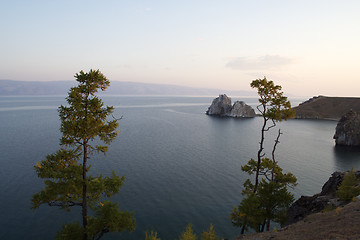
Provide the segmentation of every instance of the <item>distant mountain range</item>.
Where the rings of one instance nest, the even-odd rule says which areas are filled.
[[[217,96],[224,93],[230,96],[256,96],[256,92],[244,91],[239,91],[218,89],[198,88],[194,88],[174,85],[141,83],[135,82],[129,82],[111,81],[110,87],[103,94],[120,95],[192,95]],[[66,95],[70,88],[76,85],[76,81],[49,81],[45,82],[37,81],[24,81],[4,80],[0,80],[0,96],[23,95]]]

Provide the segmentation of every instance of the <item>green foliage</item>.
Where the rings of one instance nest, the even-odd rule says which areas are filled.
[[[247,164],[243,166],[242,165],[242,170],[250,175],[252,175],[256,173],[257,169],[259,169],[259,175],[265,177],[263,178],[270,181],[274,181],[285,186],[289,186],[292,187],[296,186],[297,179],[296,178],[292,173],[283,173],[283,169],[279,166],[277,162],[269,159],[270,158],[262,158],[260,163],[259,168],[257,168],[257,164],[254,159],[249,160]],[[244,183],[244,187],[243,194],[246,194],[250,192],[253,192],[254,186],[249,178]]]
[[[238,207],[234,207],[232,212],[230,218],[234,226],[243,227],[246,231],[249,227],[257,231],[261,231],[261,226],[267,221],[272,221],[282,223],[286,221],[287,213],[288,208],[294,200],[293,195],[286,190],[288,185],[294,186],[296,183],[296,178],[290,173],[283,175],[281,171],[276,173],[275,181],[271,181],[264,179],[261,180],[257,192],[253,194],[252,189],[253,185],[249,179],[244,183],[244,189],[243,194],[245,196]],[[280,179],[276,177],[280,175]]]
[[[157,232],[152,231],[150,232],[146,232],[145,235],[145,240],[159,240],[161,239],[157,237]]]
[[[38,162],[34,168],[40,178],[45,179],[45,188],[37,194],[33,195],[32,202],[32,209],[38,208],[42,204],[52,204],[60,206],[63,208],[68,210],[69,206],[80,205],[82,193],[82,165],[78,163],[78,154],[72,150],[60,149],[54,154],[48,155],[45,160]]]
[[[98,89],[104,90],[111,84],[99,70],[90,70],[89,74],[82,71],[80,73],[75,75],[75,77],[79,84],[71,89],[66,99],[69,106],[59,106],[59,114],[61,122],[61,126],[60,129],[63,134],[61,141],[61,145],[63,145],[80,148],[97,137],[106,144],[110,144],[116,137],[118,133],[115,131],[118,126],[117,120],[108,121],[107,117],[112,113],[114,108],[108,106],[104,107],[103,101],[95,95],[98,91]],[[99,152],[106,152],[108,146],[99,145],[93,146],[89,145],[90,152],[96,151]]]
[[[179,239],[182,240],[195,240],[197,239],[197,235],[194,232],[192,226],[192,224],[188,224],[184,232],[180,235]],[[216,234],[215,230],[213,225],[211,224],[208,231],[204,231],[201,236],[201,240],[218,240],[219,238]],[[152,231],[150,232],[146,231],[148,232],[145,232],[145,240],[159,240],[161,239],[157,237],[157,232]]]
[[[257,194],[260,201],[260,205],[264,214],[263,216],[268,220],[266,221],[272,221],[277,222],[282,224],[286,221],[287,215],[287,211],[289,207],[294,200],[293,195],[287,191],[286,185],[280,182],[274,181],[266,181],[263,179],[259,186],[260,186],[256,194]]]
[[[233,211],[230,216],[231,221],[234,226],[240,227],[246,230],[250,227],[251,228],[258,232],[260,231],[259,226],[260,222],[261,223],[265,221],[263,209],[261,207],[261,202],[258,195],[254,193],[251,192],[245,196],[242,200],[239,206],[233,208]]]
[[[104,106],[102,100],[95,96],[99,89],[104,90],[111,84],[99,70],[91,70],[87,73],[81,72],[75,76],[79,86],[71,88],[66,99],[68,106],[60,106],[58,110],[61,122],[60,128],[62,135],[60,142],[61,148],[55,154],[50,154],[42,161],[37,163],[34,168],[39,178],[44,179],[45,188],[32,196],[32,208],[36,209],[42,204],[60,207],[68,211],[73,206],[81,206],[83,223],[81,227],[79,223],[64,225],[62,230],[57,235],[57,239],[100,239],[104,233],[115,231],[120,232],[126,230],[133,231],[135,227],[135,221],[133,217],[133,213],[121,212],[116,204],[104,200],[104,198],[112,196],[117,193],[124,182],[126,177],[117,176],[114,171],[111,176],[92,176],[88,175],[91,165],[88,161],[90,156],[95,153],[106,153],[109,144],[116,138],[118,124],[116,120],[107,120],[113,111],[114,107]],[[88,208],[92,209],[95,214],[94,218],[87,215]],[[96,140],[97,144],[92,144]]]
[[[188,224],[185,230],[180,236],[179,240],[196,240],[197,238],[197,237],[192,228],[192,224]]]
[[[258,92],[259,97],[259,101],[261,108],[258,108],[264,118],[269,119],[276,121],[286,120],[294,116],[295,112],[291,108],[291,104],[283,94],[281,85],[275,85],[273,81],[268,81],[265,76],[263,79],[257,79],[253,81],[250,85],[252,88],[256,88]]]
[[[204,231],[201,236],[201,240],[218,240],[219,238],[216,234],[215,230],[213,225],[211,224],[209,229],[208,231]]]
[[[356,174],[354,170],[352,168],[352,170],[346,173],[345,174],[344,178],[341,184],[336,192],[337,197],[341,199],[340,200],[344,201],[348,201],[352,200],[352,198],[357,196],[360,194],[360,190],[359,181],[356,177]]]
[[[104,233],[111,232],[121,232],[125,230],[134,231],[136,226],[135,221],[133,217],[134,213],[125,212],[121,212],[118,207],[117,203],[113,203],[109,201],[105,201],[104,203],[100,203],[99,205],[93,209],[95,212],[95,217],[88,217],[89,220],[88,225],[88,234],[91,238],[95,239],[99,239]]]
[[[57,232],[56,236],[56,240],[78,240],[82,239],[84,231],[81,225],[77,222],[69,224],[63,224],[62,229]]]

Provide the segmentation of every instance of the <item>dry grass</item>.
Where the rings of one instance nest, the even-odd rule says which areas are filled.
[[[331,211],[322,213],[312,214],[305,218],[304,220],[273,232],[269,232],[257,234],[251,234],[240,236],[235,239],[240,240],[289,240],[287,239],[296,240],[336,240],[334,239],[349,240],[360,239],[360,201],[348,203],[345,207]]]

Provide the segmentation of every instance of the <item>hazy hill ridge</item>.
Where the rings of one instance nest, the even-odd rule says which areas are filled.
[[[323,119],[338,120],[345,114],[349,111],[352,110],[356,112],[360,112],[360,98],[350,97],[337,97],[317,96],[319,97],[314,97],[302,103],[298,106],[293,108],[296,112],[296,118],[305,119]]]
[[[110,88],[103,94],[122,95],[191,95],[196,96],[194,95],[216,96],[225,92],[233,96],[254,96],[257,94],[249,91],[236,91],[217,89],[199,88],[195,88],[182,86],[162,84],[156,84],[132,82],[111,81]],[[0,80],[0,96],[21,95],[66,95],[70,88],[76,85],[76,81],[49,81],[45,82],[37,81],[24,81]]]

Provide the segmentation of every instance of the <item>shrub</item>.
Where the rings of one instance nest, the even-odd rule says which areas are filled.
[[[219,238],[216,234],[214,228],[212,224],[211,223],[209,230],[207,232],[205,231],[202,233],[201,240],[218,240]]]
[[[352,168],[352,170],[346,173],[345,174],[344,178],[341,184],[336,192],[337,197],[341,200],[344,201],[349,201],[360,194],[360,187],[358,186],[359,180],[357,180],[356,175],[354,170]]]
[[[192,228],[192,224],[188,224],[185,231],[182,233],[179,239],[182,240],[197,240],[197,237]]]
[[[161,239],[157,237],[157,232],[152,231],[150,232],[146,232],[145,235],[145,240],[159,240]]]

